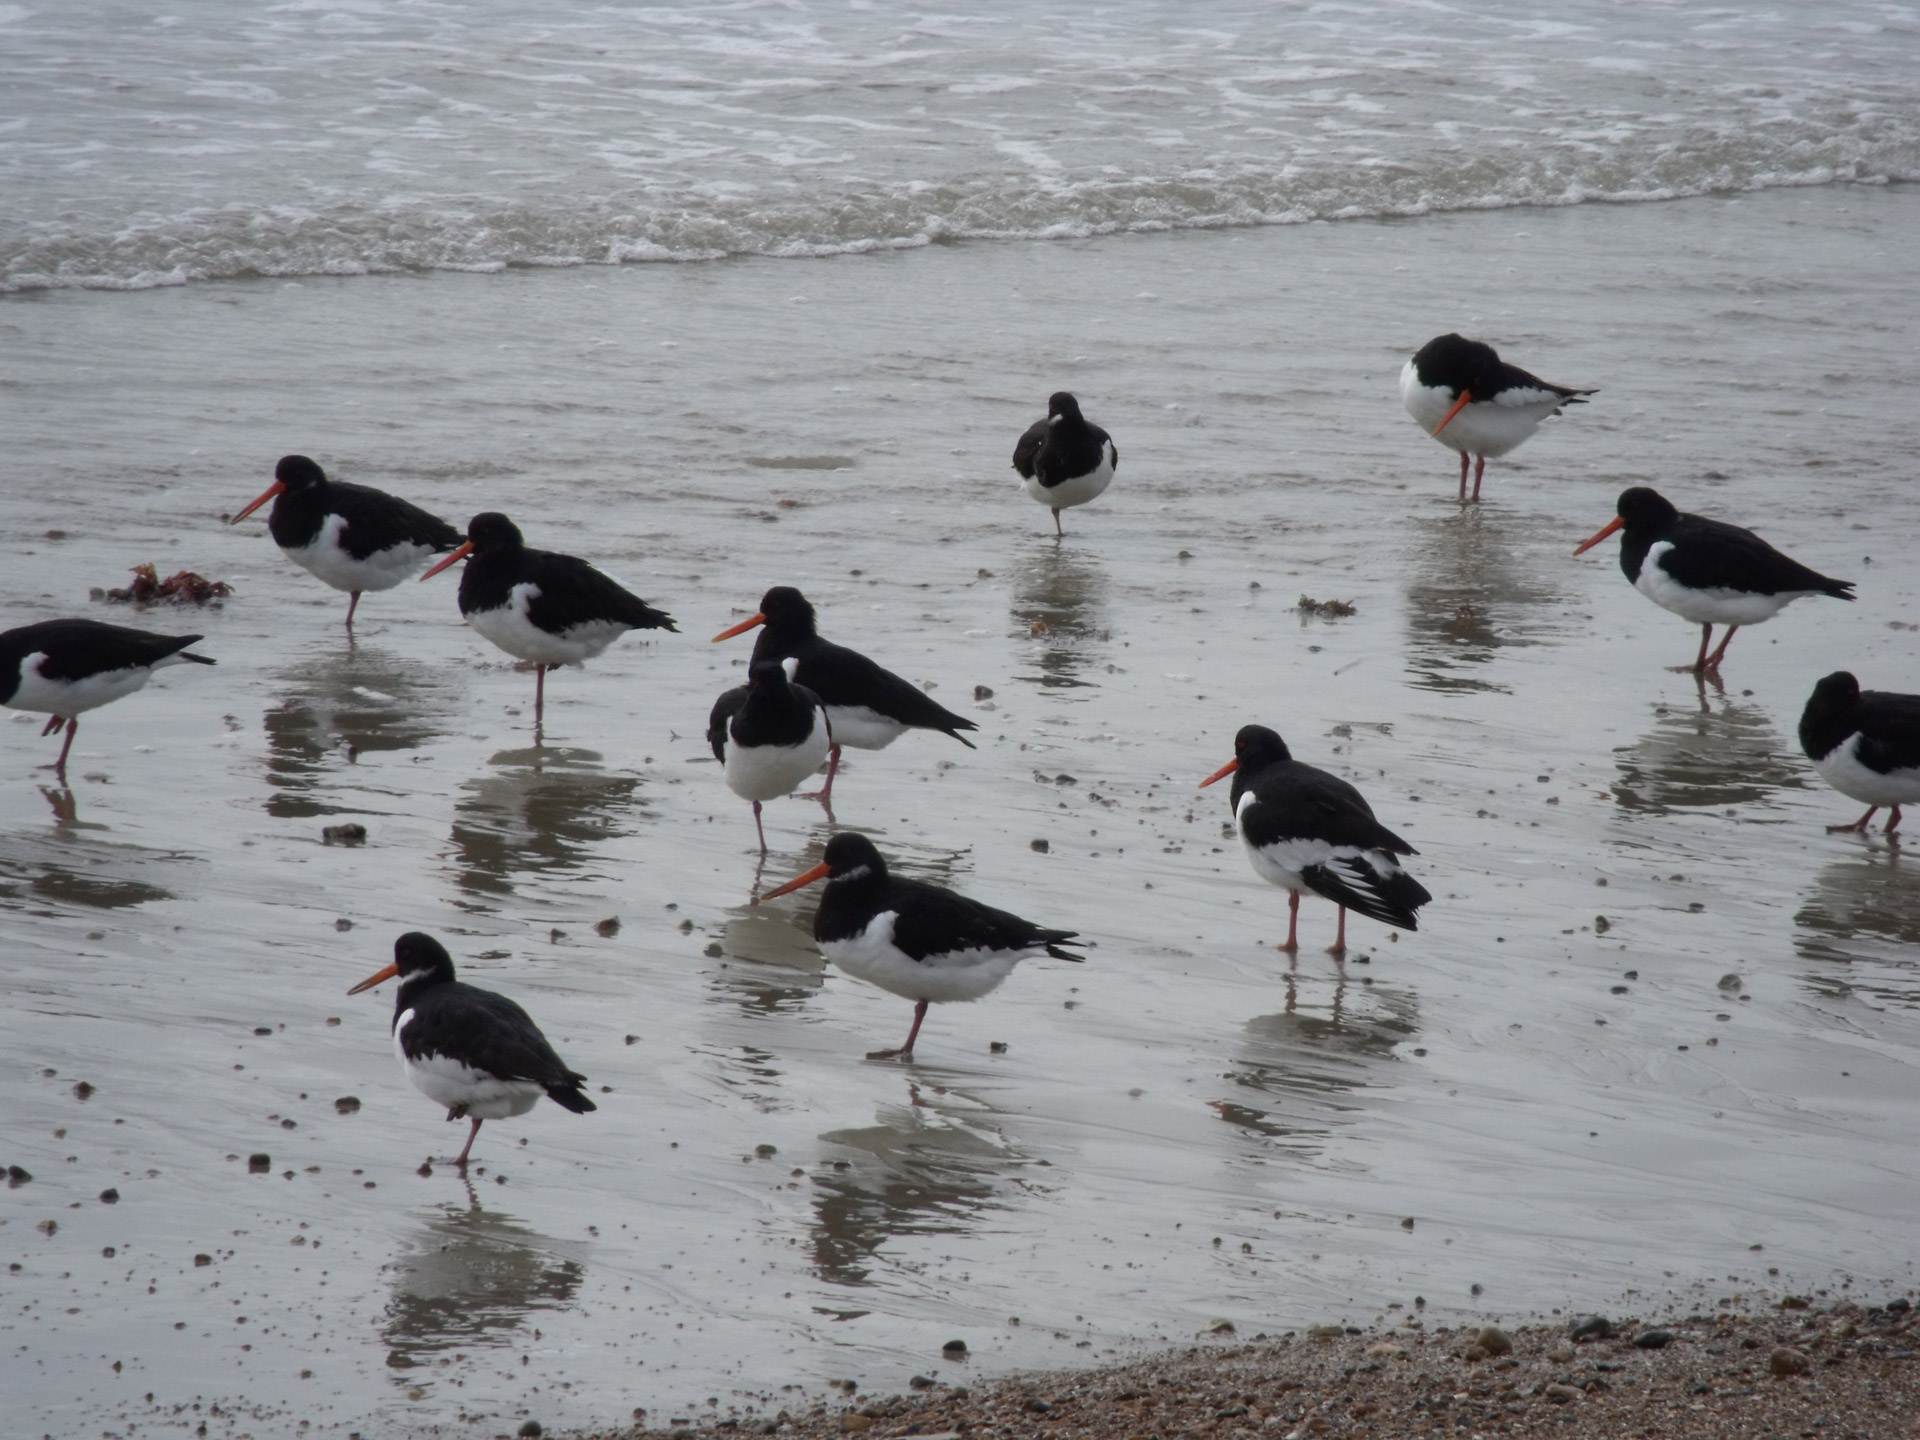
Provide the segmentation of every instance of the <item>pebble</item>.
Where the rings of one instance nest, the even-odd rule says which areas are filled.
[[[964,1340],[956,1338],[945,1343],[942,1348],[943,1355],[949,1357],[965,1357],[968,1353],[968,1346]]]
[[[272,1163],[270,1155],[266,1153],[256,1153],[249,1156],[248,1165],[249,1173],[268,1173],[272,1167]]]
[[[368,832],[365,826],[356,822],[323,827],[321,834],[324,845],[355,846],[364,843],[368,837]]]
[[[1552,1403],[1564,1405],[1580,1398],[1580,1391],[1574,1386],[1562,1383],[1555,1383],[1545,1386],[1542,1395]]]
[[[1808,1374],[1811,1368],[1811,1361],[1805,1353],[1791,1347],[1781,1346],[1771,1352],[1769,1366],[1771,1374],[1776,1377],[1790,1377]]]
[[[342,1115],[348,1115],[356,1113],[362,1108],[362,1102],[356,1097],[350,1095],[340,1097],[335,1100],[334,1105],[336,1112]]]
[[[1614,1327],[1606,1317],[1598,1315],[1579,1316],[1568,1324],[1568,1337],[1576,1342],[1586,1340],[1611,1338]]]
[[[10,1189],[30,1182],[34,1179],[32,1174],[23,1167],[17,1164],[11,1164],[4,1168]]]
[[[852,1412],[842,1414],[840,1421],[840,1427],[843,1431],[851,1433],[861,1433],[871,1428],[874,1422],[871,1417]]]
[[[1670,1331],[1656,1328],[1646,1330],[1635,1335],[1631,1343],[1636,1349],[1658,1349],[1663,1348],[1672,1342],[1674,1337]]]
[[[1512,1339],[1497,1326],[1488,1325],[1481,1328],[1474,1337],[1474,1344],[1491,1355],[1498,1356],[1509,1354],[1513,1349]]]
[[[121,1198],[117,1188],[109,1188],[100,1192],[99,1199],[103,1204],[116,1204]]]
[[[543,1428],[538,1421],[530,1419],[521,1425],[517,1434],[525,1440],[535,1440],[543,1434]]]
[[[1546,1358],[1550,1361],[1557,1364],[1566,1364],[1572,1362],[1575,1356],[1575,1352],[1571,1344],[1563,1340],[1556,1343],[1546,1351]]]
[[[621,920],[616,916],[611,916],[596,922],[594,928],[597,934],[603,938],[611,938],[617,935],[621,928]],[[682,921],[682,930],[690,932],[692,928],[691,922]]]
[[[1037,838],[1030,841],[1030,850],[1036,853],[1045,854],[1050,852],[1049,842],[1043,838]]]

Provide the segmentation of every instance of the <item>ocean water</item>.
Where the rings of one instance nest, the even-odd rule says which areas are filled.
[[[301,0],[275,5],[189,0],[162,8],[104,1],[82,6],[0,6],[0,288],[139,287],[213,278],[821,254],[976,237],[1062,236],[1726,193],[1783,185],[1920,179],[1920,22],[1909,4],[1538,3],[1142,4],[1048,8],[997,0],[955,9],[754,0],[712,5],[531,5],[510,0]]]
[[[1793,726],[1814,678],[1844,664],[1874,687],[1920,691],[1919,505],[1911,13],[1893,7],[1317,8],[929,16],[788,7],[579,11],[346,4],[233,11],[5,11],[7,275],[0,311],[0,622],[75,612],[204,636],[213,657],[83,721],[66,789],[33,716],[0,721],[0,1094],[7,1163],[35,1177],[0,1190],[9,1414],[35,1433],[462,1434],[751,1414],[1002,1373],[1318,1323],[1428,1327],[1578,1307],[1622,1315],[1765,1303],[1782,1292],[1912,1293],[1920,1158],[1920,894],[1900,844],[1823,830],[1857,815],[1798,755]],[[531,682],[460,623],[451,575],[366,598],[349,646],[342,598],[282,560],[259,518],[225,525],[290,450],[459,520],[488,508],[620,575],[682,627],[549,678],[546,734],[531,733]],[[809,801],[769,805],[767,860],[703,745],[707,706],[739,677],[749,641],[709,644],[777,582],[801,585],[831,636],[866,651],[981,723],[978,751],[919,735],[842,770],[833,818]],[[994,997],[933,1012],[911,1068],[861,1058],[904,1037],[908,1006],[821,965],[806,893],[762,907],[749,897],[813,864],[834,825],[864,829],[902,869],[1089,937],[1086,964],[1025,963]],[[1297,961],[1277,955],[1286,900],[1247,869],[1211,773],[1250,720],[1362,787],[1437,897],[1412,935],[1354,920],[1346,965],[1330,961],[1331,906],[1304,903]],[[592,1085],[599,1111],[487,1124],[469,1184],[439,1163],[462,1139],[393,1065],[386,992],[346,997],[409,928],[442,935],[468,979],[519,999]],[[1608,547],[1572,558],[1631,483],[1744,525],[1860,590],[1857,604],[1810,599],[1734,640],[1721,688],[1670,673],[1698,636],[1629,589]],[[1394,379],[1414,346],[1455,327],[1594,397],[1490,469],[1481,506],[1454,503],[1454,458],[1405,417]],[[1120,443],[1117,481],[1056,539],[1007,466],[1014,439],[1064,385]],[[142,561],[235,584],[222,608],[130,614],[88,600]],[[1300,596],[1351,601],[1348,619],[1303,616]],[[351,819],[367,844],[325,846],[320,828]]]

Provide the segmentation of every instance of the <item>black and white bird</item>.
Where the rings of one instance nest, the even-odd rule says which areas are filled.
[[[49,735],[64,725],[67,733],[54,771],[63,784],[80,714],[132,694],[145,686],[155,670],[180,663],[215,664],[213,659],[187,651],[202,635],[167,636],[86,619],[60,619],[39,622],[0,633],[0,705],[52,715],[41,734]]]
[[[458,588],[458,606],[471,627],[506,653],[534,665],[536,673],[535,730],[543,721],[545,672],[599,655],[620,636],[632,629],[678,630],[671,616],[654,608],[581,558],[527,547],[518,528],[503,514],[487,511],[470,519],[466,540],[420,578],[429,580],[460,560],[468,560]]]
[[[818,798],[828,804],[843,746],[872,751],[885,748],[911,728],[929,729],[948,734],[970,749],[975,747],[959,731],[978,729],[975,723],[935,703],[921,688],[887,670],[863,654],[819,637],[814,608],[797,588],[776,585],[763,595],[758,612],[714,637],[716,643],[764,625],[753,650],[752,661],[795,662],[790,668],[791,680],[814,693],[826,707],[833,736],[826,782]]]
[[[1616,518],[1576,548],[1575,556],[1622,530],[1620,568],[1636,590],[1663,608],[1703,627],[1700,652],[1693,665],[1677,667],[1701,674],[1716,672],[1736,629],[1770,620],[1795,599],[1818,594],[1851,601],[1854,582],[1830,579],[1787,557],[1752,532],[1730,524],[1678,511],[1667,499],[1648,487],[1631,487],[1619,496]],[[1718,648],[1708,657],[1713,624],[1728,626]]]
[[[828,841],[822,862],[761,898],[770,900],[822,879],[828,882],[814,920],[814,936],[824,955],[842,970],[914,1002],[913,1024],[903,1047],[869,1053],[868,1059],[910,1058],[929,1004],[977,1000],[1001,985],[1020,959],[1038,952],[1076,963],[1084,958],[1060,947],[1079,943],[1076,932],[1046,928],[928,883],[893,876],[871,841],[861,834],[841,832]]]
[[[1828,826],[1829,832],[1864,832],[1879,807],[1891,807],[1884,833],[1892,834],[1900,822],[1902,805],[1920,804],[1920,695],[1861,690],[1854,674],[1840,670],[1818,681],[1798,723],[1801,747],[1825,780],[1844,795],[1871,807],[1853,824]]]
[[[832,742],[831,724],[825,707],[812,691],[792,683],[788,664],[772,661],[750,662],[748,684],[728,690],[717,699],[709,715],[708,739],[715,758],[721,762],[727,787],[751,802],[763,857],[767,850],[761,814],[763,802],[793,793],[827,758]]]
[[[1289,931],[1281,951],[1297,952],[1297,915],[1301,893],[1311,890],[1340,906],[1338,935],[1329,953],[1344,954],[1345,913],[1349,908],[1390,925],[1417,931],[1417,911],[1433,897],[1399,865],[1399,858],[1419,852],[1376,820],[1370,806],[1354,786],[1336,776],[1293,759],[1283,739],[1270,728],[1248,724],[1235,736],[1235,758],[1200,783],[1202,788],[1233,774],[1231,800],[1237,828],[1255,874],[1289,892]]]
[[[1047,416],[1028,428],[1017,443],[1011,464],[1023,479],[1025,494],[1053,510],[1057,535],[1063,534],[1060,519],[1061,510],[1088,503],[1101,495],[1110,484],[1118,463],[1117,449],[1108,432],[1083,418],[1078,401],[1070,392],[1057,392],[1050,397]]]
[[[415,505],[374,488],[329,480],[320,466],[305,455],[287,455],[277,463],[274,484],[229,520],[237,524],[271,499],[274,503],[268,520],[271,537],[287,557],[332,587],[351,594],[345,623],[350,632],[361,593],[391,589],[418,572],[433,556],[454,549],[463,538],[457,528]]]
[[[457,981],[452,957],[436,939],[422,932],[408,932],[394,942],[394,961],[347,992],[354,996],[397,975],[400,979],[391,1029],[396,1053],[411,1084],[446,1110],[448,1121],[468,1120],[472,1123],[465,1145],[453,1163],[464,1169],[483,1120],[516,1117],[532,1109],[543,1094],[571,1113],[584,1114],[597,1109],[583,1090],[587,1077],[568,1069],[524,1009],[505,996]]]
[[[1486,459],[1507,454],[1530,437],[1542,421],[1560,413],[1565,405],[1581,403],[1598,390],[1555,385],[1501,360],[1492,346],[1451,333],[1430,340],[1404,365],[1399,384],[1405,408],[1430,436],[1460,454],[1460,500],[1467,501],[1468,458],[1477,456],[1471,499],[1478,501]]]

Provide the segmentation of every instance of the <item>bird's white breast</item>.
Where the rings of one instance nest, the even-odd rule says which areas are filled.
[[[463,1109],[467,1116],[481,1120],[502,1119],[525,1113],[535,1105],[545,1090],[533,1081],[501,1079],[443,1055],[407,1056],[402,1039],[406,1028],[416,1016],[410,1008],[397,1017],[393,1032],[396,1054],[410,1082],[430,1099],[449,1109]]]
[[[766,801],[789,794],[812,776],[827,757],[829,744],[820,711],[815,709],[812,727],[801,743],[790,746],[763,745],[750,747],[740,745],[733,737],[730,729],[725,751],[724,774],[727,785],[739,796],[754,801]]]
[[[1050,487],[1044,486],[1037,477],[1023,480],[1023,489],[1029,497],[1054,509],[1064,509],[1085,504],[1099,497],[1111,483],[1115,472],[1116,450],[1109,439],[1103,445],[1099,464],[1086,474]]]
[[[1697,589],[1680,584],[1665,569],[1660,561],[1674,548],[1671,542],[1659,541],[1650,546],[1633,587],[1659,606],[1695,624],[1755,625],[1772,618],[1794,600],[1815,593],[1811,591],[1787,592],[1769,596],[1722,588]]]
[[[287,557],[335,589],[347,592],[364,592],[389,590],[420,571],[435,553],[431,547],[403,541],[362,559],[353,558],[342,546],[339,539],[347,524],[343,516],[329,513],[315,539],[303,547],[282,547]]]
[[[1551,392],[1532,390],[1510,390],[1491,401],[1474,400],[1461,409],[1438,435],[1433,434],[1459,396],[1445,387],[1422,385],[1411,359],[1401,371],[1401,394],[1407,411],[1433,439],[1458,452],[1489,457],[1504,455],[1531,436],[1542,421],[1557,412],[1563,402]]]
[[[895,911],[878,913],[859,936],[821,943],[821,950],[835,965],[852,975],[907,999],[937,1003],[977,1000],[1001,985],[1025,951],[971,949],[938,954],[916,961],[893,945]]]
[[[1883,774],[1862,764],[1857,757],[1857,749],[1861,738],[1856,732],[1825,756],[1812,762],[1826,782],[1843,795],[1869,805],[1880,806],[1920,804],[1920,769],[1906,768]]]
[[[541,628],[530,619],[529,607],[541,594],[538,584],[523,582],[512,587],[506,605],[467,613],[467,623],[485,638],[510,655],[536,664],[555,665],[578,664],[599,654],[631,627],[612,621],[587,621],[556,633]]]
[[[146,685],[152,670],[170,664],[182,663],[177,656],[169,656],[149,667],[139,666],[105,672],[73,680],[52,680],[43,676],[39,670],[47,657],[45,652],[35,652],[21,659],[20,682],[14,694],[6,703],[12,708],[71,717],[134,693]]]

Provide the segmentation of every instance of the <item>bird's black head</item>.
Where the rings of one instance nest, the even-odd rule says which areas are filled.
[[[1853,733],[1859,724],[1858,708],[1860,691],[1856,677],[1850,672],[1840,671],[1829,674],[1817,682],[1803,710],[1798,726],[1798,735],[1804,754],[1817,761],[1829,755]]]
[[[395,961],[403,986],[410,980],[423,975],[433,975],[437,978],[451,981],[454,977],[454,965],[449,953],[435,938],[423,932],[407,932],[396,939],[394,947]]]
[[[1617,502],[1617,514],[1630,531],[1656,531],[1672,524],[1679,516],[1677,509],[1665,498],[1649,487],[1635,486],[1623,491]]]
[[[1050,416],[1078,420],[1082,418],[1079,404],[1073,393],[1057,392],[1050,396],[1048,410]]]
[[[295,494],[325,485],[327,481],[323,470],[315,461],[304,455],[293,454],[283,457],[276,465],[275,478],[287,493]]]
[[[1859,698],[1860,688],[1856,678],[1851,672],[1839,671],[1826,676],[1816,683],[1809,701],[1809,710],[1817,706],[1826,709],[1835,709],[1852,706]]]
[[[468,539],[475,553],[482,554],[505,552],[522,548],[524,543],[522,534],[508,517],[498,512],[483,512],[472,517],[467,528]]]
[[[759,613],[763,616],[767,630],[782,638],[804,639],[814,635],[816,623],[814,607],[796,587],[775,585],[764,594],[759,604]]]
[[[1238,731],[1235,738],[1235,757],[1240,774],[1248,774],[1271,764],[1289,761],[1292,757],[1286,744],[1280,735],[1268,727],[1257,725],[1246,725]]]
[[[1463,390],[1478,397],[1492,395],[1499,387],[1497,381],[1500,362],[1495,348],[1483,342],[1470,340],[1456,333],[1449,333],[1432,339],[1413,356],[1413,363],[1421,382],[1427,386],[1449,388],[1457,393]]]
[[[887,867],[876,847],[865,835],[852,832],[839,832],[827,843],[823,857],[830,882],[864,878],[869,875],[881,879],[886,877]]]
[[[784,664],[776,660],[765,660],[752,663],[748,669],[748,687],[750,691],[774,690],[779,691],[789,688],[790,680]]]

